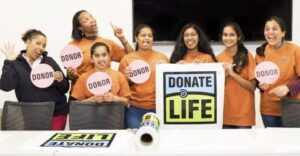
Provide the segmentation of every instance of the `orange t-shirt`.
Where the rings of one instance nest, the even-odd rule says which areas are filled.
[[[155,109],[155,64],[159,61],[163,61],[168,62],[168,58],[164,54],[154,51],[152,51],[147,53],[137,52],[133,52],[127,55],[122,59],[120,63],[119,70],[120,72],[124,72],[125,68],[132,62],[136,60],[141,60],[145,61],[149,64],[151,72],[150,77],[145,83],[141,84],[134,84],[130,87],[131,91],[131,95],[129,101],[130,104],[140,108],[147,109]]]
[[[252,92],[240,85],[235,79],[230,76],[227,76],[225,82],[224,101],[224,105],[223,124],[225,125],[248,126],[256,125],[255,124],[255,109],[254,96],[254,92]],[[253,56],[249,53],[248,54],[248,65],[244,67],[239,75],[244,79],[248,80],[252,80],[255,79],[254,74],[254,72],[256,64]],[[228,53],[224,51],[217,56],[217,61],[220,62],[225,62],[230,63],[233,61],[233,57],[228,54]]]
[[[200,52],[198,53],[186,53],[183,59],[185,61],[188,63],[192,63],[196,60],[198,60],[202,62],[203,63],[209,63],[214,62],[211,56],[211,55]]]
[[[269,89],[262,92],[261,95],[260,104],[261,102],[260,109],[262,114],[266,115],[281,116],[281,109],[280,102],[281,98],[273,94],[269,94],[268,92],[272,89],[281,85],[286,85],[292,82],[297,79],[298,76],[300,76],[300,48],[296,45],[291,43],[285,42],[283,46],[281,48],[277,49],[271,49],[269,45],[266,46],[264,54],[265,56],[263,57],[256,55],[255,59],[257,64],[263,61],[271,61],[277,65],[280,70],[280,75],[277,81],[270,85]],[[300,99],[300,94],[298,94],[292,99]]]
[[[111,69],[107,72],[106,72],[110,77],[112,81],[112,85],[111,92],[112,94],[121,97],[129,97],[131,93],[130,94],[130,89],[128,85],[128,83],[124,75],[121,73],[117,71]],[[87,84],[87,80],[92,73],[98,72],[94,69],[91,70],[83,74],[78,78],[76,83],[74,86],[73,91],[71,96],[77,99],[78,100],[84,100],[94,95],[90,92],[89,91],[86,84]]]
[[[77,68],[77,73],[78,71],[79,76],[83,73],[92,69],[93,67],[91,64],[91,54],[90,50],[93,44],[94,44],[97,42],[102,42],[106,44],[109,48],[111,59],[111,61],[117,61],[119,62],[126,54],[126,53],[125,49],[120,46],[113,41],[111,40],[99,37],[94,40],[90,40],[83,38],[80,40],[79,41],[75,40],[71,41],[69,44],[79,47],[82,51],[83,55],[83,61],[81,65]]]

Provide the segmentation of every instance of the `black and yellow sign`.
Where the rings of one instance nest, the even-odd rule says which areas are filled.
[[[57,133],[54,135],[47,141],[43,144],[40,146],[45,147],[91,147],[95,148],[100,147],[109,147],[113,140],[116,134],[117,133]]]
[[[216,99],[217,95],[216,88],[216,72],[212,71],[206,72],[163,72],[164,80],[164,124],[203,124],[216,123],[217,119],[217,104]]]

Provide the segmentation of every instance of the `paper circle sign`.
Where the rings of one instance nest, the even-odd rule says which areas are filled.
[[[88,77],[87,84],[86,84],[88,89],[92,94],[97,95],[102,95],[110,91],[112,86],[112,81],[109,75],[103,72],[95,72]]]
[[[76,68],[81,65],[81,64],[83,60],[83,55],[81,49],[79,47],[72,45],[68,45],[61,50],[60,55],[61,62],[63,63],[64,67],[71,67]]]
[[[265,61],[258,64],[255,69],[255,73],[254,73],[257,80],[261,83],[265,83],[270,84],[274,83],[278,79],[280,75],[280,71],[277,65],[270,61]]]
[[[50,86],[53,83],[54,79],[54,71],[52,67],[47,64],[39,64],[39,65],[33,68],[30,74],[30,78],[33,84],[37,87],[42,88],[46,88]]]
[[[129,65],[131,72],[129,73],[128,74],[129,79],[133,82],[139,84],[141,84],[145,82],[149,79],[151,72],[151,71],[150,67],[148,63],[142,60],[136,60],[132,62]]]

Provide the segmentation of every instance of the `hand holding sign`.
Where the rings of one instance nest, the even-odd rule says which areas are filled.
[[[64,76],[62,72],[61,71],[58,71],[54,72],[54,80],[59,81],[57,82],[61,82],[63,80]]]
[[[97,96],[100,95],[102,95],[110,91],[112,86],[112,81],[109,75],[103,72],[96,72],[89,76],[89,77],[86,84],[89,91],[93,94]]]
[[[195,59],[194,58],[193,63],[197,64],[206,62],[204,60],[204,59]]]
[[[278,79],[280,75],[280,71],[277,65],[270,61],[266,61],[259,63],[256,67],[254,73],[257,80],[261,83],[265,83],[270,84],[274,83]]]
[[[270,86],[270,84],[263,82],[264,83],[259,83],[259,88],[262,90],[268,90]]]
[[[232,75],[236,73],[233,71],[233,67],[237,66],[235,65],[237,64],[233,64],[228,62],[223,62],[223,67],[225,71],[225,76]]]
[[[63,64],[66,68],[71,67],[76,68],[81,65],[81,64],[83,60],[83,55],[81,49],[76,46],[72,45],[69,45],[65,47],[61,50],[60,55],[61,60]]]
[[[74,80],[78,78],[79,76],[76,68],[70,67],[68,67],[67,70],[67,76],[70,80]]]
[[[129,66],[131,70],[131,72],[127,73],[128,78],[133,82],[139,84],[141,84],[145,82],[149,79],[151,72],[150,67],[148,63],[142,60],[135,60],[129,64]]]
[[[50,86],[53,83],[54,79],[54,71],[52,67],[47,64],[39,64],[39,65],[32,69],[31,74],[30,72],[30,77],[33,84],[37,87],[42,88],[46,88]]]

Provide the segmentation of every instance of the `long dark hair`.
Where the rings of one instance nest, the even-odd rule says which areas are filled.
[[[199,37],[199,41],[197,45],[198,52],[199,51],[203,53],[208,54],[212,57],[213,61],[217,62],[216,58],[211,47],[207,38],[203,30],[197,25],[193,23],[188,23],[190,24],[186,24],[181,30],[176,42],[175,47],[170,58],[170,63],[176,63],[181,60],[183,59],[188,50],[184,42],[184,33],[188,28],[192,28],[195,29]]]
[[[86,12],[88,11],[84,10],[81,10],[77,12],[76,12],[74,16],[73,15],[72,26],[72,38],[75,40],[79,40],[83,38],[84,36],[83,31],[78,28],[82,26],[81,25],[79,21],[79,17],[81,13]]]
[[[145,24],[141,24],[137,26],[134,33],[135,38],[136,36],[137,38],[140,33],[141,29],[145,28],[149,28],[151,30],[153,38],[154,40],[154,32],[153,28],[149,25]],[[135,50],[138,51],[139,47],[138,43],[136,40],[136,45]]]
[[[282,32],[286,32],[286,25],[284,21],[280,18],[275,16],[272,16],[266,20],[266,23],[270,21],[274,21],[273,20],[279,25]],[[264,55],[265,47],[266,47],[268,43],[266,42],[264,43],[256,49],[256,54],[259,56],[264,57]],[[283,36],[282,41],[283,43],[285,39],[285,38]]]
[[[236,73],[240,73],[244,67],[248,65],[249,64],[248,57],[248,51],[246,47],[245,47],[243,43],[244,37],[244,35],[239,25],[235,22],[228,22],[222,27],[221,31],[221,35],[223,35],[224,30],[226,27],[230,27],[234,30],[236,34],[238,39],[237,44],[237,52],[233,58],[233,64],[235,64],[234,68],[233,66],[233,71]]]

